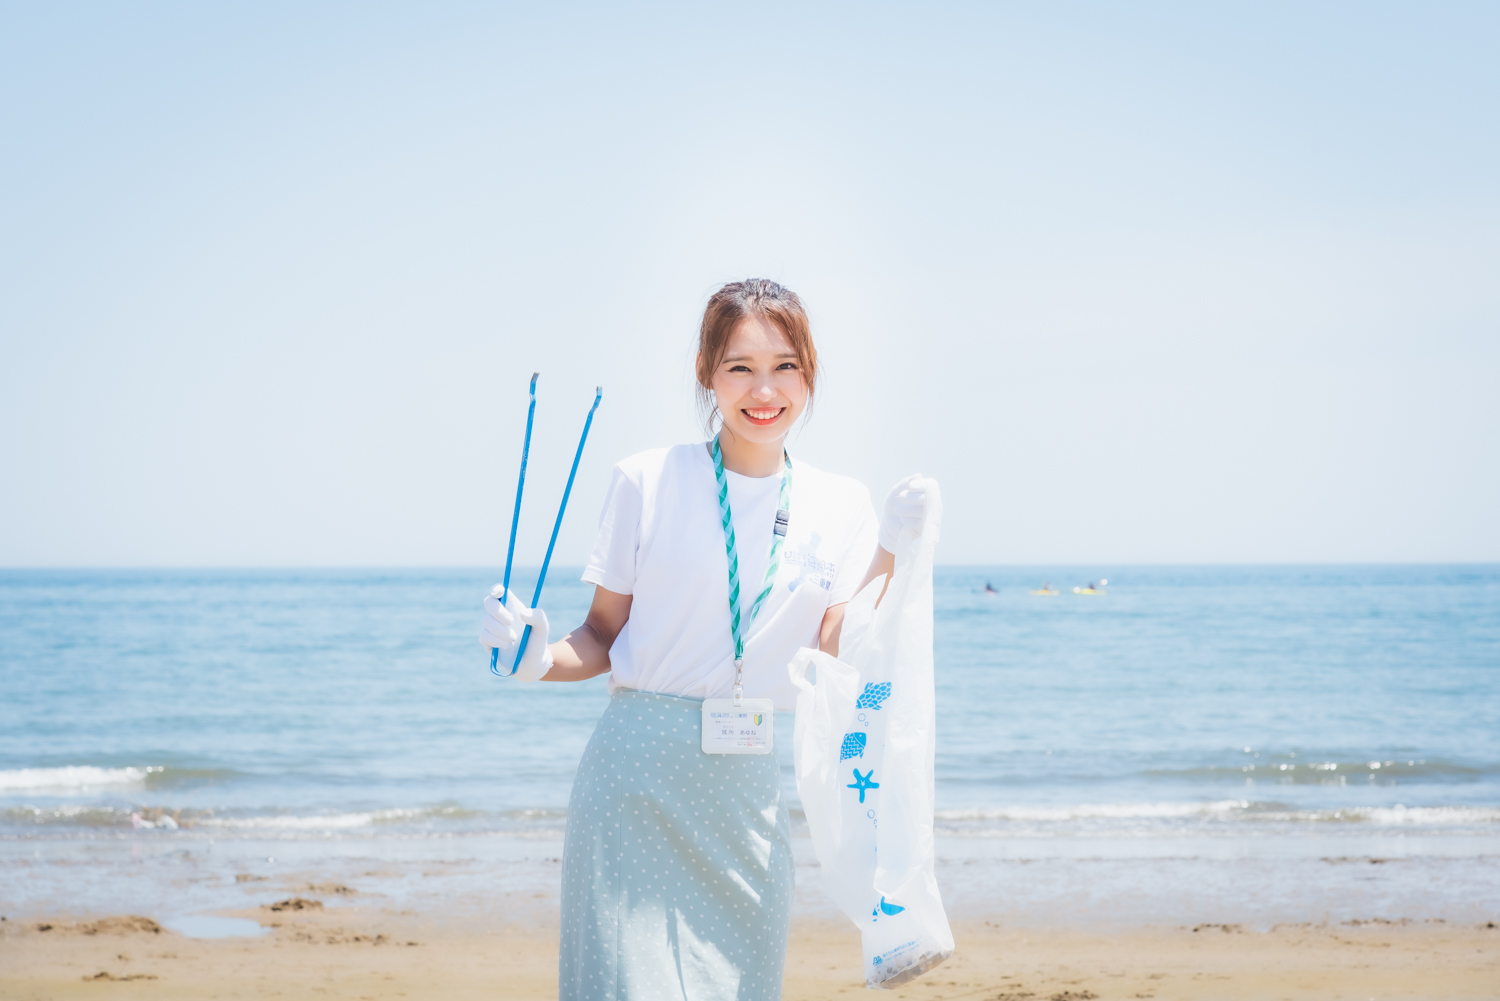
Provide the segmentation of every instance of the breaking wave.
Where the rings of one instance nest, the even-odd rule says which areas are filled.
[[[431,808],[396,808],[370,811],[303,815],[292,814],[239,816],[207,816],[195,820],[195,826],[248,831],[330,831],[358,829],[377,825],[440,819],[460,820],[483,816],[480,812],[454,807],[435,807]]]
[[[523,834],[533,829],[541,833],[560,830],[566,811],[538,809],[491,813],[450,804],[423,807],[312,813],[273,810],[239,811],[185,808],[68,804],[51,806],[23,805],[0,808],[0,830],[47,828],[196,830],[232,834],[295,835],[366,830],[398,833],[405,828],[505,830]]]
[[[1279,803],[1244,800],[1221,800],[1205,802],[1150,802],[1070,805],[1053,807],[1026,806],[941,810],[934,815],[940,829],[952,831],[985,825],[1026,824],[1060,824],[1072,821],[1184,821],[1301,824],[1356,824],[1440,828],[1467,827],[1500,824],[1500,806],[1416,806],[1358,807],[1334,809],[1295,809]]]
[[[91,766],[71,766],[67,767],[8,770],[0,771],[0,792],[41,792],[128,787],[143,788],[148,777],[154,772],[164,771],[161,767],[141,767],[103,768]]]
[[[1500,823],[1500,807],[1408,807],[1399,805],[1392,807],[1374,807],[1331,810],[1299,811],[1282,811],[1268,810],[1255,815],[1253,819],[1272,821],[1323,823],[1366,823],[1384,826],[1418,826],[1435,827],[1468,826]]]
[[[1147,803],[1088,804],[1053,807],[1026,806],[939,811],[934,815],[937,820],[965,821],[984,820],[1041,821],[1063,821],[1085,819],[1165,819],[1228,815],[1248,809],[1253,805],[1246,800],[1225,800],[1205,803],[1177,803],[1169,802]]]
[[[1154,769],[1145,773],[1153,778],[1203,780],[1249,780],[1289,784],[1342,784],[1352,781],[1389,783],[1401,780],[1421,779],[1431,781],[1476,781],[1500,773],[1500,766],[1464,764],[1438,759],[1398,758],[1372,758],[1355,760],[1254,760],[1235,765],[1173,769]]]
[[[188,785],[200,785],[232,778],[240,773],[224,769],[196,769],[157,765],[118,767],[114,768],[82,765],[62,767],[0,770],[0,796],[30,793],[49,795],[65,795],[97,791],[166,790]]]

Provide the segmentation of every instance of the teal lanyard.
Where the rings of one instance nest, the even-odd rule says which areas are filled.
[[[781,549],[788,526],[792,472],[791,460],[784,450],[785,471],[781,481],[779,501],[768,565],[763,586],[751,607],[749,616],[742,628],[740,608],[740,588],[737,550],[720,444],[716,435],[711,449],[718,489],[718,496],[728,562],[729,599],[735,668],[734,698],[737,705],[742,699],[743,652],[744,648],[743,632],[748,631],[772,589],[779,570]]]

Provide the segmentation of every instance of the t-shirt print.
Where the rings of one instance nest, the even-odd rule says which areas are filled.
[[[819,552],[823,542],[821,534],[815,531],[805,543],[791,546],[783,555],[783,563],[796,569],[796,575],[786,583],[788,591],[794,592],[805,583],[830,591],[837,576],[837,563],[822,557]]]

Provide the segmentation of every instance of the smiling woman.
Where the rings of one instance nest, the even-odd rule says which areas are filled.
[[[535,631],[515,678],[578,682],[607,672],[612,699],[583,755],[570,796],[563,864],[560,997],[569,1001],[683,997],[705,1000],[767,1001],[780,997],[793,884],[789,821],[773,749],[775,710],[793,711],[798,693],[787,666],[800,647],[817,647],[836,655],[846,603],[864,584],[892,570],[894,537],[905,527],[920,532],[927,495],[920,477],[907,477],[893,488],[879,521],[864,485],[791,458],[784,441],[814,399],[817,359],[805,310],[795,293],[769,280],[727,284],[709,299],[700,329],[696,373],[710,440],[643,452],[616,464],[585,580],[596,588],[585,624],[549,646],[547,618],[497,588],[486,600],[482,642],[513,658],[524,624]]]
[[[806,313],[796,294],[767,279],[728,284],[710,298],[702,323],[696,365],[698,399],[708,433],[714,434],[716,422],[730,420],[725,414],[743,413],[751,427],[790,427],[813,402],[816,390],[817,358]],[[721,400],[730,403],[727,411],[719,405]]]

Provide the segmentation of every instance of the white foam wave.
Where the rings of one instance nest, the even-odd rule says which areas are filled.
[[[1381,826],[1457,827],[1500,823],[1500,807],[1445,806],[1441,807],[1361,807],[1345,809],[1295,810],[1277,809],[1245,800],[1223,800],[1207,802],[1159,802],[1073,805],[1057,807],[1036,807],[1024,806],[937,811],[936,821],[955,823],[969,821],[1054,822],[1101,820],[1224,820],[1255,823],[1354,823]]]
[[[439,814],[447,811],[426,809],[388,809],[373,811],[318,815],[290,815],[231,817],[206,817],[198,820],[195,826],[245,830],[345,830]]]
[[[1252,805],[1247,800],[1225,800],[1203,803],[1160,802],[1150,803],[1085,804],[1058,807],[1017,807],[939,811],[935,815],[936,819],[951,821],[976,820],[1059,821],[1086,819],[1165,819],[1228,815],[1244,811]]]
[[[105,768],[89,766],[68,766],[70,767],[6,770],[0,770],[0,792],[71,790],[108,787],[129,787],[142,785],[150,773],[163,771],[162,766],[146,767]]]
[[[130,815],[131,809],[120,810],[113,807],[75,804],[68,804],[54,807],[43,808],[29,805],[7,808],[0,812],[0,821],[8,821],[38,824],[60,823],[113,824]]]
[[[1486,807],[1407,807],[1398,805],[1393,807],[1357,808],[1334,810],[1302,811],[1268,811],[1256,814],[1253,819],[1263,821],[1342,823],[1366,823],[1384,826],[1412,826],[1445,827],[1500,823],[1500,808]]]

